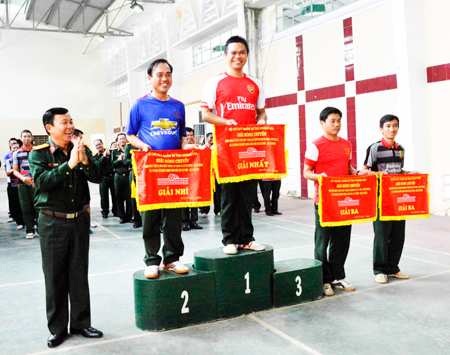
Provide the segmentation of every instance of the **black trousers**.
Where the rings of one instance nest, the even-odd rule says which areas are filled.
[[[323,265],[323,283],[329,283],[335,280],[345,279],[345,272],[344,265],[349,251],[351,231],[351,226],[327,227],[321,227],[318,211],[318,205],[315,205],[315,259],[321,261]]]
[[[137,223],[141,222],[141,217],[140,213],[137,209],[137,205],[136,200],[135,198],[131,198],[132,211],[133,219],[134,222]],[[129,175],[130,192],[131,194],[131,192],[132,183],[134,179],[134,175],[131,171]]]
[[[115,215],[117,212],[117,203],[115,190],[114,183],[114,176],[113,174],[105,176],[103,180],[99,185],[99,189],[101,201],[102,214],[108,214],[110,205],[109,202],[109,193],[111,194],[112,206],[111,212]]]
[[[242,181],[244,182],[222,184],[221,224],[223,237],[222,243],[225,245],[232,244],[247,244],[254,240],[253,233],[254,229],[252,223],[252,208],[254,201],[255,192],[257,187],[257,180]]]
[[[264,201],[265,212],[278,212],[278,202],[280,194],[281,180],[271,180],[269,181],[260,181],[260,186]]]
[[[132,216],[131,196],[131,192],[129,180],[129,174],[114,174],[114,184],[117,202],[117,211],[120,218],[125,219],[131,220]]]
[[[77,218],[71,219],[62,219],[40,213],[38,227],[42,257],[42,266],[45,280],[46,296],[46,304],[48,327],[51,333],[56,334],[64,332],[67,328],[69,320],[69,298],[70,300],[70,327],[78,329],[85,329],[91,325],[89,288],[88,281],[89,243],[90,216],[87,212]]]
[[[181,237],[182,225],[182,213],[181,209],[160,209],[142,212],[143,234],[146,256],[145,254],[144,261],[147,266],[160,264],[162,259],[166,265],[178,260],[184,254],[184,245]],[[158,254],[161,245],[160,226],[162,222],[164,246],[162,251],[163,257],[159,256]]]
[[[373,223],[374,233],[375,233],[373,255],[373,269],[375,275],[382,273],[385,274],[397,274],[400,270],[398,265],[401,257],[405,239],[405,227],[406,225],[405,221],[380,221],[379,218]]]
[[[198,208],[182,208],[182,222],[185,223],[189,223],[198,221]]]
[[[7,191],[8,198],[9,204],[9,208],[11,217],[16,221],[17,225],[24,225],[24,222],[20,205],[19,195],[18,191],[18,187],[12,187],[10,182],[9,184],[8,182]]]
[[[219,214],[221,210],[221,197],[222,185],[218,183],[217,179],[215,179],[215,191],[213,195],[214,211],[215,215]],[[204,207],[200,207],[199,209],[201,213],[205,213],[208,214],[210,210],[210,206],[206,206]]]
[[[35,189],[31,186],[23,185],[19,185],[18,188],[19,198],[23,219],[25,223],[27,233],[34,233],[34,227],[36,220],[36,212],[34,206]]]

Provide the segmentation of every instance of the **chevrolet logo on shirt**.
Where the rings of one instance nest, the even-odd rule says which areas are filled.
[[[164,118],[160,118],[159,121],[153,121],[151,125],[151,128],[160,128],[163,130],[167,130],[173,128],[177,128],[177,122],[171,121],[168,119]]]

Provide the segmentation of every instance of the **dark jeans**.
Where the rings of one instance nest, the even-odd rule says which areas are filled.
[[[373,266],[374,274],[376,275],[381,273],[389,275],[398,273],[400,270],[398,266],[401,257],[405,239],[405,221],[380,221],[378,216],[378,218],[373,224],[374,231],[375,235],[374,239],[373,260]]]
[[[182,222],[185,223],[192,223],[198,221],[198,208],[182,208]]]
[[[280,194],[281,180],[269,180],[267,181],[260,181],[260,186],[264,201],[265,212],[278,212],[278,201]]]
[[[160,209],[142,212],[143,236],[146,254],[144,258],[144,261],[147,266],[152,265],[159,265],[162,259],[166,265],[178,260],[183,255],[184,249],[184,245],[181,237],[182,225],[182,214],[181,209]],[[162,222],[164,244],[162,252],[163,252],[163,259],[158,254],[161,245],[160,226]]]
[[[10,183],[8,183],[7,192],[8,197],[10,214],[12,218],[16,221],[17,225],[23,225],[25,224],[23,218],[21,209],[20,204],[18,189],[18,187],[12,187]]]
[[[131,195],[131,191],[129,182],[129,178],[128,174],[115,174],[114,178],[115,194],[116,192],[118,214],[120,218],[125,219],[131,220],[132,216]],[[126,209],[124,208],[126,203]]]
[[[110,205],[109,204],[109,192],[111,195],[112,203],[112,207],[111,211],[114,215],[117,214],[117,203],[115,190],[114,183],[114,176],[113,174],[105,176],[103,180],[99,185],[100,194],[102,214],[108,214]]]
[[[351,226],[327,227],[321,227],[318,211],[318,205],[315,205],[315,259],[321,261],[323,265],[323,283],[329,283],[335,280],[345,279],[345,274],[344,265],[349,251],[351,231]],[[329,246],[329,255],[327,255],[328,248]]]
[[[64,219],[46,215],[41,213],[39,217],[38,230],[39,232],[46,292],[46,304],[48,327],[51,333],[56,334],[66,331],[69,319],[69,297],[70,299],[70,327],[78,329],[85,329],[91,325],[90,310],[90,301],[88,281],[89,243],[90,216],[87,212],[77,218],[71,219]]]
[[[257,184],[257,180],[242,181],[244,182],[222,184],[221,224],[223,237],[222,243],[225,245],[232,244],[247,244],[254,240],[253,233],[254,229],[252,223],[252,210]]]
[[[23,185],[19,185],[18,188],[19,199],[23,218],[25,223],[27,233],[34,233],[34,227],[36,220],[36,212],[34,206],[35,189],[31,186]]]

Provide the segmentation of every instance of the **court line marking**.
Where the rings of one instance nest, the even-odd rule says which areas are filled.
[[[443,252],[420,247],[406,245],[405,243],[404,247],[405,247],[422,250],[425,251],[437,253],[450,256],[450,253]],[[293,221],[275,217],[271,217],[271,219],[289,222],[295,224],[303,225],[308,227],[315,228],[315,226],[313,225],[300,222]],[[353,236],[357,237],[372,240],[375,238],[373,237],[369,237],[357,234],[352,234],[352,238]],[[260,222],[263,223],[265,222]],[[278,225],[273,225],[276,226]]]
[[[119,239],[122,239],[122,237],[121,237],[107,228],[105,227],[99,222],[92,220],[90,221],[94,221],[97,225],[97,226],[113,235],[114,236]]]
[[[93,277],[107,275],[120,273],[131,272],[135,272],[142,269],[142,267],[138,267],[131,269],[127,269],[114,271],[98,273],[88,274],[88,277]],[[0,285],[0,288],[9,287],[19,286],[32,284],[39,283],[43,283],[45,279],[40,279],[42,280],[38,280],[23,282],[10,284],[6,284]]]
[[[439,276],[446,274],[450,274],[450,270],[446,270],[435,274],[425,275],[417,277],[404,280],[399,280],[395,282],[383,284],[377,284],[377,286],[365,289],[353,291],[342,291],[343,293],[328,297],[325,296],[319,300],[311,301],[299,304],[277,308],[273,308],[266,310],[261,311],[257,313],[261,313],[276,312],[296,307],[304,307],[309,305],[318,303],[328,301],[359,294],[384,288],[391,287],[408,284],[408,283],[423,279]]]
[[[74,350],[85,348],[101,346],[124,341],[148,337],[152,336],[156,336],[164,334],[177,332],[189,329],[201,327],[207,325],[224,323],[236,320],[242,318],[247,317],[243,315],[239,317],[228,319],[215,321],[202,324],[188,326],[186,327],[168,330],[161,332],[156,332],[142,331],[142,334],[136,334],[119,338],[112,339],[106,340],[100,340],[96,342],[91,342],[91,343],[59,348],[38,352],[32,353],[28,353],[28,355],[55,354],[53,353],[68,352]]]
[[[280,226],[273,224],[265,222],[263,222],[259,221],[260,224],[270,225],[276,227],[283,229],[289,230],[297,233],[311,235],[312,235],[313,237],[314,233],[312,233],[296,230],[285,227]]]
[[[305,344],[288,335],[280,330],[263,321],[252,314],[247,317],[249,318],[263,326],[272,332],[278,335],[293,344],[311,354],[317,355],[321,355],[321,353],[316,351]]]
[[[381,285],[372,288],[350,292],[346,292],[342,294],[331,297],[325,297],[320,300],[308,302],[300,304],[278,308],[272,308],[268,310],[258,312],[258,314],[264,314],[270,312],[278,312],[282,310],[286,310],[291,308],[308,306],[317,303],[349,296],[387,287],[402,285],[418,280],[437,276],[450,273],[450,269],[446,271],[430,275],[426,275],[408,280],[402,280],[399,282]],[[101,340],[97,342],[68,347],[66,347],[39,352],[29,353],[29,355],[34,355],[49,354],[61,352],[66,352],[79,349],[106,345],[123,341],[158,335],[163,333],[150,333],[148,332],[143,334],[137,334],[119,338],[107,340]],[[209,326],[213,324],[228,322],[245,317],[250,318],[257,322],[259,321],[264,322],[258,318],[254,319],[249,315],[230,319],[217,321],[209,323],[196,325],[165,331],[164,334],[175,332],[183,330],[205,326]],[[292,338],[295,342],[301,343]],[[316,355],[321,353],[315,352]],[[310,349],[314,351],[316,350]]]
[[[427,263],[433,264],[450,268],[450,265],[438,263],[431,261],[426,260],[418,258],[405,255],[402,254],[402,258],[412,259],[415,260]],[[350,244],[352,245],[367,249],[373,249],[373,247],[370,247],[354,243]]]

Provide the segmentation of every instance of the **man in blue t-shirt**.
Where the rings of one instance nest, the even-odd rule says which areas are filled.
[[[186,139],[185,116],[185,105],[169,96],[168,92],[172,84],[172,77],[173,67],[164,59],[157,59],[150,64],[147,72],[153,88],[151,93],[137,100],[130,109],[129,119],[125,131],[127,138],[131,145],[144,151],[157,150],[192,149],[196,147],[192,144],[188,144]],[[190,270],[179,261],[184,251],[184,245],[181,238],[182,218],[181,209],[163,209],[142,212],[143,236],[146,253],[144,260],[147,266],[145,273],[146,278],[158,278],[160,262],[163,258],[163,269],[177,273],[186,273]],[[162,221],[164,243],[162,259],[158,254],[161,242],[159,228]]]

